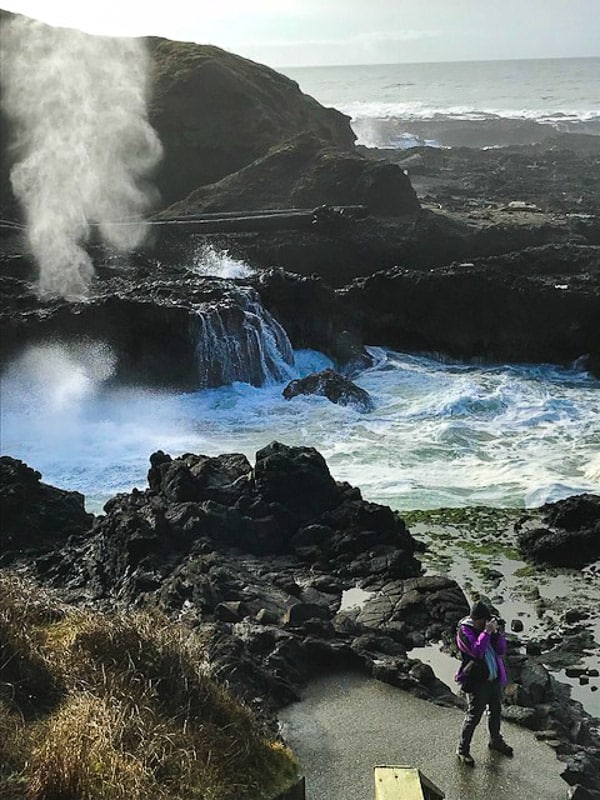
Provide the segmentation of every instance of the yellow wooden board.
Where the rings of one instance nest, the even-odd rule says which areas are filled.
[[[441,800],[445,797],[444,793],[415,768],[403,766],[375,766],[375,800],[422,800],[426,797],[437,798]]]

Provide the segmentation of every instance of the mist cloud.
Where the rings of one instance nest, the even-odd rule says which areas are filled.
[[[140,244],[146,232],[142,215],[152,200],[152,190],[147,178],[162,156],[159,138],[148,122],[146,105],[148,60],[143,41],[90,36],[79,31],[48,27],[27,18],[18,18],[4,27],[2,41],[2,95],[4,109],[14,125],[17,160],[11,172],[12,189],[25,210],[30,248],[40,268],[40,292],[70,297],[84,295],[94,273],[92,262],[84,247],[95,222],[104,241],[124,251]],[[113,224],[126,219],[130,224]]]

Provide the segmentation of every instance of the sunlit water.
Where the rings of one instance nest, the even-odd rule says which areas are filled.
[[[149,454],[159,448],[175,456],[186,451],[214,455],[224,452],[244,452],[252,462],[256,451],[272,440],[314,446],[323,453],[335,478],[360,486],[365,497],[401,509],[470,505],[531,506],[585,491],[600,492],[600,382],[583,371],[552,366],[475,366],[373,348],[377,363],[355,380],[373,396],[376,410],[368,414],[333,404],[321,397],[299,397],[287,402],[281,395],[284,383],[257,388],[243,384],[189,393],[159,392],[110,386],[109,378],[113,365],[109,349],[91,342],[74,351],[52,346],[31,351],[3,375],[1,419],[2,452],[20,458],[41,472],[46,482],[85,493],[89,510],[98,511],[110,495],[145,485]],[[323,355],[306,350],[295,354],[297,375],[330,365]]]

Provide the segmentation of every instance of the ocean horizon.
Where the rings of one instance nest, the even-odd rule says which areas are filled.
[[[335,108],[349,116],[359,145],[381,148],[402,149],[421,145],[438,146],[502,146],[514,144],[532,144],[550,136],[566,132],[600,136],[600,57],[557,59],[515,59],[476,61],[430,62],[324,67],[305,67],[283,70],[284,74],[296,81],[302,90],[326,106]]]

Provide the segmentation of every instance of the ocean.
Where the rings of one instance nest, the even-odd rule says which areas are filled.
[[[558,133],[581,133],[600,135],[600,58],[521,60],[290,68],[281,70],[298,83],[301,89],[324,105],[334,107],[351,117],[358,143],[370,147],[395,148],[429,144],[434,146],[527,144]]]

